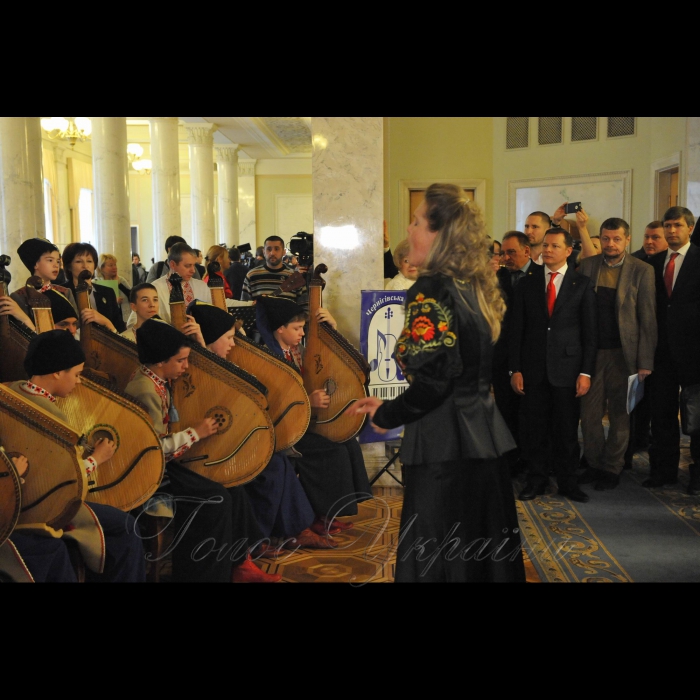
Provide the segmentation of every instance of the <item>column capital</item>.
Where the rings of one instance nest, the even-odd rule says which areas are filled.
[[[214,149],[215,153],[215,159],[217,163],[234,163],[238,162],[238,152],[240,149],[240,144],[226,144],[224,145],[215,145]]]
[[[191,124],[189,123],[185,125],[188,137],[188,143],[194,145],[213,145],[213,135],[218,129],[217,125],[211,124]]]
[[[239,177],[254,177],[256,173],[256,166],[257,160],[253,159],[249,160],[245,160],[239,161]]]

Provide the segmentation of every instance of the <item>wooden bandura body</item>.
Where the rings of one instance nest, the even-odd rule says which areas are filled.
[[[90,377],[89,369],[69,397],[57,400],[56,405],[68,416],[70,424],[82,435],[80,442],[85,457],[89,456],[96,441],[103,437],[113,440],[118,446],[113,458],[99,467],[88,479],[86,501],[111,506],[127,512],[146,502],[156,491],[164,475],[165,461],[159,439],[146,412],[138,403],[103,383],[99,376]],[[49,308],[47,315],[35,313],[35,323],[38,331],[43,333],[54,328]],[[93,332],[86,333],[91,343],[102,332],[117,341],[132,345],[114,334],[98,327],[90,328],[93,324],[85,324],[83,328]],[[16,339],[23,342],[20,353],[23,360],[33,333],[16,334]],[[28,378],[23,370],[4,381],[16,381]],[[44,297],[28,287],[30,302],[33,295]],[[86,367],[91,368],[90,358],[86,351]],[[41,308],[37,299],[32,309]]]
[[[18,453],[27,457],[30,467],[22,489],[22,505],[18,525],[46,525],[55,530],[61,530],[74,518],[87,494],[87,480],[76,451],[80,435],[69,426],[0,383],[0,443],[7,453]]]
[[[33,335],[32,331],[23,324],[8,316],[0,316],[0,382],[10,382],[24,377],[23,363],[29,341]],[[0,256],[0,297],[9,296],[5,279],[5,265],[10,265],[10,258],[6,256]]]
[[[10,457],[0,447],[0,547],[4,544],[12,533],[20,515],[21,505],[21,491],[20,478]]]
[[[301,375],[296,368],[241,334],[237,332],[235,341],[237,345],[229,351],[228,360],[259,379],[268,387],[268,410],[274,425],[276,440],[275,451],[283,451],[293,446],[301,439],[308,429],[311,417],[311,406]]]
[[[320,275],[327,272],[326,265],[319,265],[310,284],[309,295],[309,309],[310,317],[304,361],[304,384],[309,395],[318,390],[325,390],[331,397],[330,407],[326,409],[314,409],[309,430],[338,443],[347,441],[356,436],[362,430],[367,416],[343,416],[350,405],[367,396],[367,388],[369,383],[370,369],[364,357],[340,334],[327,324],[317,320],[316,313],[322,306],[322,289],[325,284]]]
[[[145,503],[157,490],[163,478],[165,470],[165,461],[159,438],[152,426],[149,415],[131,398],[114,391],[102,384],[98,377],[91,379],[89,370],[82,375],[81,382],[67,398],[57,400],[56,405],[68,416],[70,424],[78,429],[83,436],[81,444],[86,446],[85,458],[90,455],[92,446],[102,437],[115,441],[118,449],[109,461],[102,464],[88,478],[88,488],[87,501],[115,507],[123,511],[130,511]]]
[[[229,488],[247,483],[256,477],[266,467],[275,451],[275,432],[272,420],[267,410],[267,388],[252,375],[203,348],[194,346],[190,352],[188,372],[173,384],[173,401],[181,419],[172,426],[173,433],[194,426],[205,418],[215,418],[219,425],[218,433],[196,444],[178,461],[189,469]],[[180,329],[187,319],[180,277],[172,275],[170,279],[173,289],[170,301],[172,324]]]
[[[268,411],[274,424],[276,442],[275,451],[284,451],[298,442],[308,429],[311,416],[311,408],[301,375],[295,367],[272,353],[268,349],[257,344],[239,332],[236,333],[236,346],[230,350],[227,360],[260,380],[267,388]],[[227,312],[223,283],[220,277],[216,276],[218,264],[211,264],[209,268],[209,286],[211,290],[213,304]]]

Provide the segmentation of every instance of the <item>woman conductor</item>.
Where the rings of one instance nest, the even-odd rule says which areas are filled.
[[[418,280],[408,292],[405,328],[395,354],[411,384],[407,392],[387,404],[375,398],[363,399],[347,411],[368,414],[380,430],[406,425],[401,451],[406,486],[396,569],[396,582],[472,582],[525,580],[519,529],[509,471],[502,456],[516,447],[490,393],[492,346],[499,336],[505,308],[490,261],[489,243],[480,211],[458,186],[435,184],[429,188],[408,229],[409,261],[419,269]]]

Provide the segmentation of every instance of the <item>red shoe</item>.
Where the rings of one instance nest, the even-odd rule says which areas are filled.
[[[318,535],[310,528],[293,538],[290,538],[284,545],[285,548],[295,550],[299,548],[318,549],[333,549],[337,548],[338,544],[328,537]]]
[[[332,528],[338,528],[342,531],[347,531],[353,529],[355,526],[353,522],[342,522],[335,518],[332,522]]]
[[[311,526],[310,530],[319,536],[324,537],[330,535],[335,535],[339,534],[343,529],[335,526],[335,523],[330,526],[327,523],[327,521],[317,518]]]
[[[248,553],[245,561],[233,569],[232,578],[232,583],[278,583],[282,579],[281,575],[275,574],[267,574],[257,567]]]

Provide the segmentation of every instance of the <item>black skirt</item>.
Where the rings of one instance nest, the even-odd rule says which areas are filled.
[[[343,443],[335,443],[320,435],[307,432],[294,447],[303,456],[292,460],[300,478],[301,482],[316,515],[330,518],[358,515],[357,504],[372,498],[372,494],[361,448],[357,440],[353,439]]]
[[[410,466],[404,466],[405,493],[397,558],[395,582],[525,582],[520,532],[507,462],[501,460],[465,460]]]

